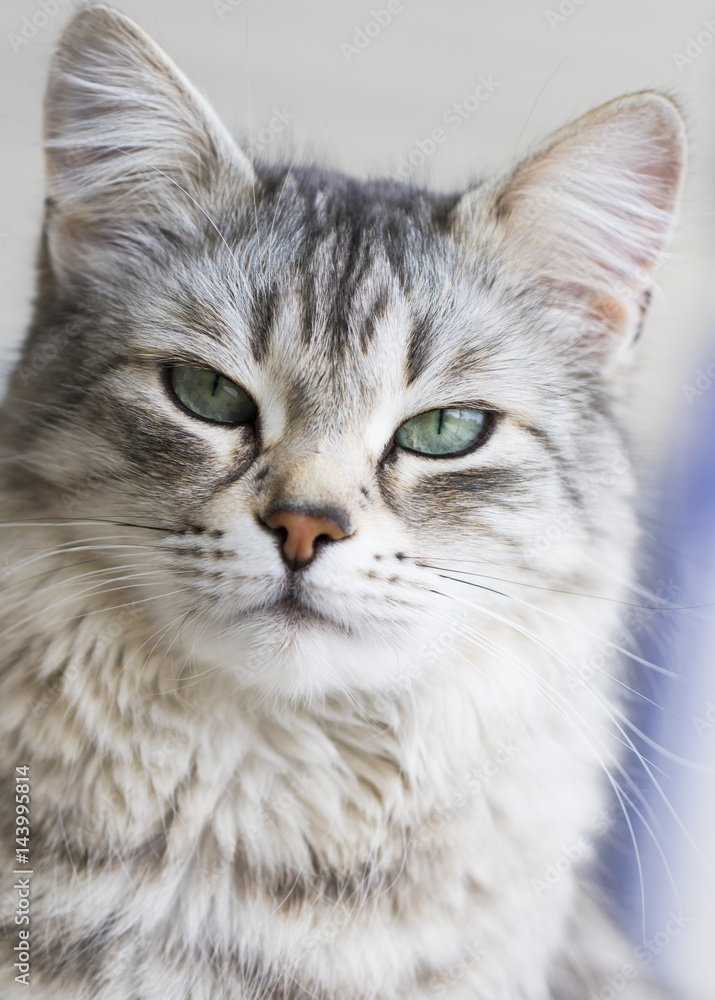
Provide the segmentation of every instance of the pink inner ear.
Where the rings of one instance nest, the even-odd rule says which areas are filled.
[[[634,173],[651,180],[648,186],[654,206],[664,211],[673,211],[683,170],[685,157],[684,136],[681,129],[678,133],[672,129],[673,122],[665,122],[659,122],[661,131],[651,130],[644,145],[635,157]]]
[[[591,303],[590,310],[597,322],[616,332],[622,332],[626,327],[629,320],[629,313],[622,303],[612,296],[607,294],[596,295]]]
[[[684,158],[684,135],[682,122],[673,104],[656,94],[625,97],[590,114],[556,135],[549,145],[516,168],[504,184],[496,199],[498,223],[504,228],[506,239],[525,266],[560,280],[579,282],[624,297],[639,295],[650,284],[650,276],[662,255],[675,210]],[[609,305],[602,316],[611,325],[620,322]]]

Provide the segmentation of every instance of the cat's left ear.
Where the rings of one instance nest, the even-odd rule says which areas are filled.
[[[132,20],[108,6],[92,5],[80,9],[65,28],[51,63],[45,98],[45,137],[48,187],[52,206],[50,234],[52,250],[68,262],[88,241],[109,242],[113,230],[140,222],[155,226],[187,223],[202,210],[211,212],[213,193],[230,188],[235,197],[250,193],[254,171],[210,106],[162,50]]]
[[[493,188],[490,196],[467,194],[458,207],[459,227],[465,235],[484,230],[497,239],[503,255],[514,267],[544,279],[553,288],[576,297],[611,328],[632,330],[639,322],[647,303],[654,269],[661,259],[674,219],[685,159],[685,131],[681,116],[672,101],[652,92],[623,97],[599,108],[553,135],[541,148],[520,164]]]

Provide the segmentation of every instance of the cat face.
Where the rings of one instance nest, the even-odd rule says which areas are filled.
[[[50,363],[32,380],[16,374],[5,409],[24,459],[21,480],[42,515],[114,521],[122,546],[133,546],[141,576],[126,577],[162,636],[182,651],[183,663],[221,671],[262,692],[300,699],[346,688],[382,689],[431,655],[438,636],[464,637],[465,615],[483,635],[500,627],[504,581],[535,603],[549,603],[548,588],[588,586],[594,594],[614,584],[601,570],[623,567],[632,541],[618,412],[623,372],[672,215],[682,160],[682,131],[676,110],[656,94],[621,99],[565,130],[504,178],[457,196],[438,196],[390,182],[360,182],[322,171],[249,164],[202,100],[155,45],[126,18],[104,8],[89,8],[74,19],[55,58],[47,96],[49,199],[40,302],[24,359],[42,343],[62,345]],[[511,619],[528,620],[530,610],[511,606]],[[122,568],[128,549],[105,554]]]

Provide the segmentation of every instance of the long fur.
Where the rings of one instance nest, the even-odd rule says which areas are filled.
[[[492,183],[447,197],[387,181],[360,182],[331,172],[251,165],[189,83],[136,25],[110,8],[90,6],[70,21],[53,62],[47,92],[48,198],[34,319],[2,410],[0,761],[10,807],[17,766],[29,765],[31,790],[31,992],[13,978],[16,892],[4,896],[1,996],[43,1000],[246,1000],[256,998],[571,1000],[599,994],[632,957],[589,886],[594,830],[602,830],[606,792],[638,805],[626,765],[635,751],[621,701],[621,609],[633,596],[632,562],[637,536],[621,412],[635,337],[675,212],[685,144],[679,114],[665,97],[642,93],[608,104],[570,126]],[[180,362],[216,369],[251,393],[260,413],[258,428],[218,426],[192,417],[171,397],[165,366]],[[483,446],[455,458],[424,458],[393,446],[395,429],[418,412],[449,406],[477,406],[494,415]],[[350,530],[299,573],[290,573],[263,518],[277,506],[339,511]],[[5,810],[0,844],[5,869],[15,868],[13,814]],[[658,992],[641,975],[629,977],[625,997],[653,999]]]

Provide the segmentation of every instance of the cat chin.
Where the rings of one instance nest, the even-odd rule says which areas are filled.
[[[419,673],[421,654],[425,647],[415,637],[406,643],[404,630],[393,625],[389,633],[385,625],[358,629],[283,607],[246,614],[239,622],[211,635],[198,629],[190,638],[189,644],[200,671],[208,670],[236,680],[241,690],[256,693],[260,698],[306,703],[348,691],[378,694],[402,693]]]

